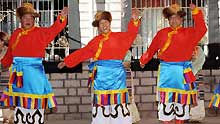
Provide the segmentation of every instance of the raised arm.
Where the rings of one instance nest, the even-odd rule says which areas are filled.
[[[133,43],[138,33],[139,28],[140,26],[140,22],[141,22],[139,18],[140,14],[140,11],[139,11],[135,9],[133,10],[132,11],[132,17],[129,23],[128,22],[128,27],[127,32],[123,32],[120,34],[123,34],[119,37],[122,39],[121,42],[121,46],[122,46],[127,49],[130,48],[130,47]]]
[[[205,34],[207,30],[206,24],[205,23],[203,14],[201,10],[193,4],[190,4],[190,7],[192,11],[192,15],[195,23],[194,22],[195,26],[190,29],[190,33],[195,42],[195,44],[197,44]]]
[[[45,40],[46,44],[50,43],[58,34],[59,33],[64,29],[67,23],[68,8],[66,7],[63,8],[63,9],[59,14],[57,18],[57,19],[52,26],[48,27],[42,28],[42,34],[43,32],[46,38]]]
[[[129,23],[128,24],[128,31],[127,32],[135,34],[137,34],[140,26],[140,18],[139,18],[141,14],[141,12],[139,10],[135,9],[133,9],[132,12],[132,17]]]

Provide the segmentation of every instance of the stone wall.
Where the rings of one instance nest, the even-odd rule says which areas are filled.
[[[90,101],[91,101],[90,93],[88,93],[87,84],[88,72],[87,63],[83,63],[83,73],[75,73],[69,74],[65,73],[61,74],[57,73],[47,75],[53,86],[55,94],[57,97],[58,106],[58,110],[56,114],[55,113],[51,114],[47,114],[46,119],[50,120],[55,119],[91,119],[91,105]],[[156,86],[157,75],[157,71],[138,71],[134,73],[135,98],[135,100],[140,113],[141,117],[157,117],[157,106],[155,102]],[[220,70],[201,70],[198,75],[203,78],[200,87],[200,89],[204,90],[205,94],[205,105],[207,109],[207,107],[212,95],[215,85],[220,82]]]

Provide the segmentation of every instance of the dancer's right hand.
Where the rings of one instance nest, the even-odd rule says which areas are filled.
[[[66,17],[68,14],[69,8],[68,7],[64,7],[63,9],[59,14],[64,17]]]
[[[141,11],[136,8],[132,9],[132,17],[134,20],[138,20],[141,15]]]
[[[190,5],[190,9],[193,10],[196,8],[196,5],[192,3]]]
[[[141,64],[140,62],[140,67],[143,69],[145,66],[145,64]]]
[[[60,62],[57,67],[60,69],[61,69],[67,65],[63,62]]]

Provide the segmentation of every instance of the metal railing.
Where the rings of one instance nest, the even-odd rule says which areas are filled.
[[[59,12],[62,8],[68,4],[68,0],[0,0],[0,30],[9,33],[7,34],[11,34],[16,28],[20,27],[19,20],[16,16],[16,8],[20,6],[21,6],[21,4],[25,2],[29,2],[33,4],[37,12],[40,13],[40,18],[36,18],[35,25],[37,26],[41,26],[46,27],[51,26],[56,19],[57,16]],[[53,61],[62,59],[69,54],[69,43],[68,38],[65,37],[68,32],[68,25],[54,40],[54,41],[50,43],[45,51],[45,60],[49,61]]]

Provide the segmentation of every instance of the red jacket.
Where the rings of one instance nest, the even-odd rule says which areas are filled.
[[[51,27],[33,27],[26,33],[28,34],[21,33],[24,30],[21,28],[19,28],[14,31],[9,41],[9,46],[6,54],[2,60],[1,61],[1,62],[4,67],[8,67],[12,64],[13,58],[14,57],[39,57],[43,58],[45,55],[45,49],[47,46],[57,35],[66,25],[67,21],[67,19],[66,19],[62,22],[60,22],[60,17],[58,17],[58,18],[55,22]],[[14,50],[12,50],[12,46],[15,44],[16,44],[16,40],[19,40],[16,45],[15,46]],[[21,35],[19,38],[19,32]]]
[[[104,42],[99,58],[98,56],[98,60],[122,60],[126,54],[126,53],[131,46],[137,35],[140,24],[140,22],[139,21],[137,25],[135,25],[133,20],[132,19],[128,25],[128,31],[126,32],[110,32],[110,33],[107,40]],[[65,58],[64,61],[67,67],[73,67],[80,63],[81,62],[90,58],[94,58],[95,55],[99,45],[100,40],[104,38],[105,37],[101,34],[92,39],[85,47],[78,50],[74,52]]]
[[[172,29],[171,27],[165,28],[159,31],[154,38],[150,46],[146,52],[141,56],[140,61],[141,64],[145,64],[149,62],[157,51],[162,49],[169,39],[171,41],[170,45],[167,48],[163,53],[158,55],[158,59],[168,62],[176,62],[192,60],[191,59],[194,48],[205,34],[207,30],[202,12],[200,9],[197,14],[193,14],[193,18],[195,23],[194,27],[185,28],[181,27],[177,29]],[[176,32],[169,37],[168,38],[168,33],[173,32],[171,31],[175,31]]]

